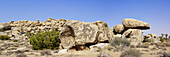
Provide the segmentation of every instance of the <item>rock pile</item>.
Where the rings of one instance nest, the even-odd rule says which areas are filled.
[[[124,19],[123,18],[122,24],[124,25],[117,25],[113,27],[113,32],[118,35],[123,35],[120,37],[124,38],[128,38],[131,42],[131,45],[136,45],[142,42],[143,40],[142,35],[142,31],[141,30],[151,29],[150,28],[150,27],[148,23],[134,19],[128,18]]]
[[[28,41],[26,42],[29,43],[29,36],[26,35],[30,33],[36,34],[39,31],[43,32],[52,30],[52,28],[57,29],[55,30],[61,31],[60,36],[61,43],[61,47],[65,48],[63,49],[67,49],[77,46],[83,46],[87,44],[92,44],[94,43],[108,41],[113,38],[113,34],[114,35],[112,31],[105,22],[101,21],[93,22],[94,23],[87,22],[89,23],[79,21],[71,20],[58,19],[58,20],[56,19],[48,18],[47,21],[41,22],[39,20],[35,21],[28,21],[24,20],[15,22],[14,21],[8,22],[10,23],[5,23],[5,26],[4,23],[0,24],[0,30],[1,30],[5,31],[0,34],[4,34],[7,35],[11,37],[11,40]]]
[[[160,38],[159,37],[158,38],[156,34],[152,33],[153,34],[144,35],[143,39],[144,38],[145,39],[150,40],[150,42],[156,43],[160,42]]]
[[[61,30],[66,21],[67,20],[62,19],[58,19],[58,20],[50,18],[48,18],[47,21],[41,22],[39,20],[35,21],[28,21],[24,20],[15,22],[13,21],[12,21],[8,23],[1,23],[0,26],[0,35],[7,35],[11,37],[10,40],[4,40],[6,41],[0,40],[0,53],[6,55],[13,53],[23,53],[28,51],[32,51],[32,46],[30,44],[29,39],[30,38],[26,35],[30,33],[36,34],[39,31],[43,32],[52,30],[52,28],[56,29],[57,30]]]

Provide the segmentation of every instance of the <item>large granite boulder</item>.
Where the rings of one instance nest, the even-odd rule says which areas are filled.
[[[113,27],[113,32],[116,34],[122,34],[123,33],[125,29],[123,25],[117,25]]]
[[[122,20],[124,26],[125,26],[126,29],[130,29],[128,28],[135,29],[140,29],[145,30],[146,29],[150,29],[150,25],[148,23],[134,19],[128,18],[124,19],[123,18],[123,22]]]
[[[97,38],[98,36],[98,41],[101,42],[106,41],[113,38],[113,34],[114,35],[111,29],[111,28],[108,27],[107,23],[106,23],[102,21],[97,21],[92,24],[96,24],[99,30],[98,29],[98,34]]]
[[[85,45],[87,43],[93,43],[97,40],[96,37],[96,36],[98,32],[98,28],[95,24],[82,22],[73,20],[71,21],[66,22],[66,23],[62,29],[60,34],[60,38],[62,47],[67,49],[72,47],[76,45]]]
[[[137,45],[143,41],[142,35],[142,31],[138,29],[128,29],[128,30],[124,32],[122,36],[124,38],[126,38],[132,43],[130,44],[136,46]]]
[[[101,21],[98,21],[93,23],[79,22],[81,21],[70,20],[72,21],[67,21],[63,27],[60,33],[61,46],[65,49],[67,49],[71,48],[75,46],[83,45],[91,43],[95,43],[103,41],[107,41],[111,38],[113,38],[113,33],[109,27],[108,28],[107,24]]]

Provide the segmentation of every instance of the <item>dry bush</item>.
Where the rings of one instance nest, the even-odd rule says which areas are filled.
[[[129,49],[121,53],[120,57],[141,57],[141,52],[135,49]]]

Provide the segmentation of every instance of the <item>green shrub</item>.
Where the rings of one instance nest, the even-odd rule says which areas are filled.
[[[0,40],[10,40],[10,37],[6,35],[0,35]]]
[[[18,40],[14,40],[13,42],[18,42]]]
[[[160,39],[161,42],[164,42],[164,39]]]
[[[135,49],[129,49],[121,53],[120,57],[141,57],[141,52]]]
[[[53,28],[52,31],[49,31],[42,33],[40,31],[36,34],[31,36],[30,39],[30,44],[34,47],[31,47],[35,50],[49,49],[58,49],[60,43],[59,36],[59,31],[55,31]]]
[[[115,38],[109,43],[113,46],[120,46],[118,45],[129,46],[130,45],[130,41],[129,41],[125,38]]]

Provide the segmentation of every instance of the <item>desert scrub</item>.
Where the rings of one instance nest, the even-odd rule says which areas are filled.
[[[160,39],[161,42],[164,42],[164,39]]]
[[[113,46],[118,46],[122,45],[123,46],[129,46],[130,45],[130,41],[129,41],[125,38],[115,38],[109,43]]]
[[[121,53],[120,57],[141,57],[141,52],[135,49],[129,49]]]
[[[50,49],[58,49],[60,42],[59,35],[59,31],[55,31],[53,28],[52,31],[47,31],[43,33],[40,32],[40,31],[36,34],[31,36],[30,39],[30,43],[33,47],[31,48],[35,50]]]
[[[6,35],[0,35],[0,40],[10,40],[10,37]]]
[[[13,40],[13,42],[18,42],[18,40]]]

